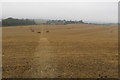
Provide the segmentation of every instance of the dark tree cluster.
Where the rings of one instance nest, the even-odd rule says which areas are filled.
[[[35,25],[35,24],[34,20],[26,19],[20,19],[10,18],[6,18],[8,19],[3,19],[2,22],[2,26],[11,26],[24,25]]]
[[[49,20],[45,23],[48,24],[58,25],[61,24],[65,24],[65,21],[63,20]]]
[[[67,24],[80,24],[84,23],[82,20],[78,21],[73,21],[69,20],[71,21],[63,20],[49,20],[45,23],[48,24],[58,25],[61,24],[59,25],[64,24],[64,25]]]
[[[71,21],[66,21],[65,24],[79,24],[84,23],[82,20],[78,21],[73,21],[69,20]]]

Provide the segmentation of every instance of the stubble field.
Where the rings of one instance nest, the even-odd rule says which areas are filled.
[[[41,25],[27,26],[7,27],[3,28],[2,33],[3,33],[2,50],[3,51],[2,56],[3,70],[2,68],[3,74],[3,78],[96,78],[100,77],[117,78],[118,76],[118,31],[117,26],[100,25],[84,24],[71,24],[67,25]]]

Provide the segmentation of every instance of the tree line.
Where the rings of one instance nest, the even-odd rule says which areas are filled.
[[[67,24],[80,24],[84,23],[82,20],[76,21],[69,20],[71,21],[63,20],[49,20],[44,24],[50,24],[57,25],[61,24],[59,25],[64,24],[64,25]]]
[[[35,20],[29,19],[18,19],[10,17],[11,18],[3,19],[2,20],[2,26],[14,26],[27,25],[40,25],[38,24],[37,24]],[[65,20],[48,20],[45,22],[40,24],[54,25],[60,25],[73,24],[80,24],[84,23],[82,20],[76,21],[69,20],[71,21]],[[40,21],[39,20],[39,22],[40,22]]]
[[[37,24],[33,21],[35,20],[25,19],[20,19],[10,18],[6,18],[8,19],[3,19],[2,22],[2,26],[11,26],[24,25],[34,25]]]

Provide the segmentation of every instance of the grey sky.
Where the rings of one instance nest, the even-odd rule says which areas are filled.
[[[81,19],[88,22],[101,22],[99,23],[105,22],[112,23],[110,22],[114,23],[118,21],[118,3],[116,2],[22,2],[24,3],[20,2],[8,2],[10,3],[6,2],[8,3],[3,3],[2,6],[2,17],[4,18],[11,17],[20,18],[24,18],[41,19],[58,19],[75,20],[79,20]]]

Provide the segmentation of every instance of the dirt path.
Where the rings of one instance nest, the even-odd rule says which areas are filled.
[[[40,38],[39,44],[36,49],[36,52],[34,54],[34,64],[32,65],[34,65],[32,69],[35,71],[33,72],[33,74],[34,72],[33,77],[37,78],[35,77],[40,78],[54,78],[56,75],[56,71],[55,73],[54,67],[51,61],[52,61],[52,60],[54,56],[52,53],[52,47],[50,45],[49,40],[48,42],[47,38]]]
[[[51,45],[50,44],[50,43],[47,38],[44,37],[44,29],[42,26],[40,37],[39,44],[36,48],[34,55],[33,64],[31,70],[32,75],[30,76],[33,78],[52,78],[56,77],[57,73],[55,69],[55,65],[56,66],[53,61],[54,61],[53,58],[54,58],[53,49]]]

